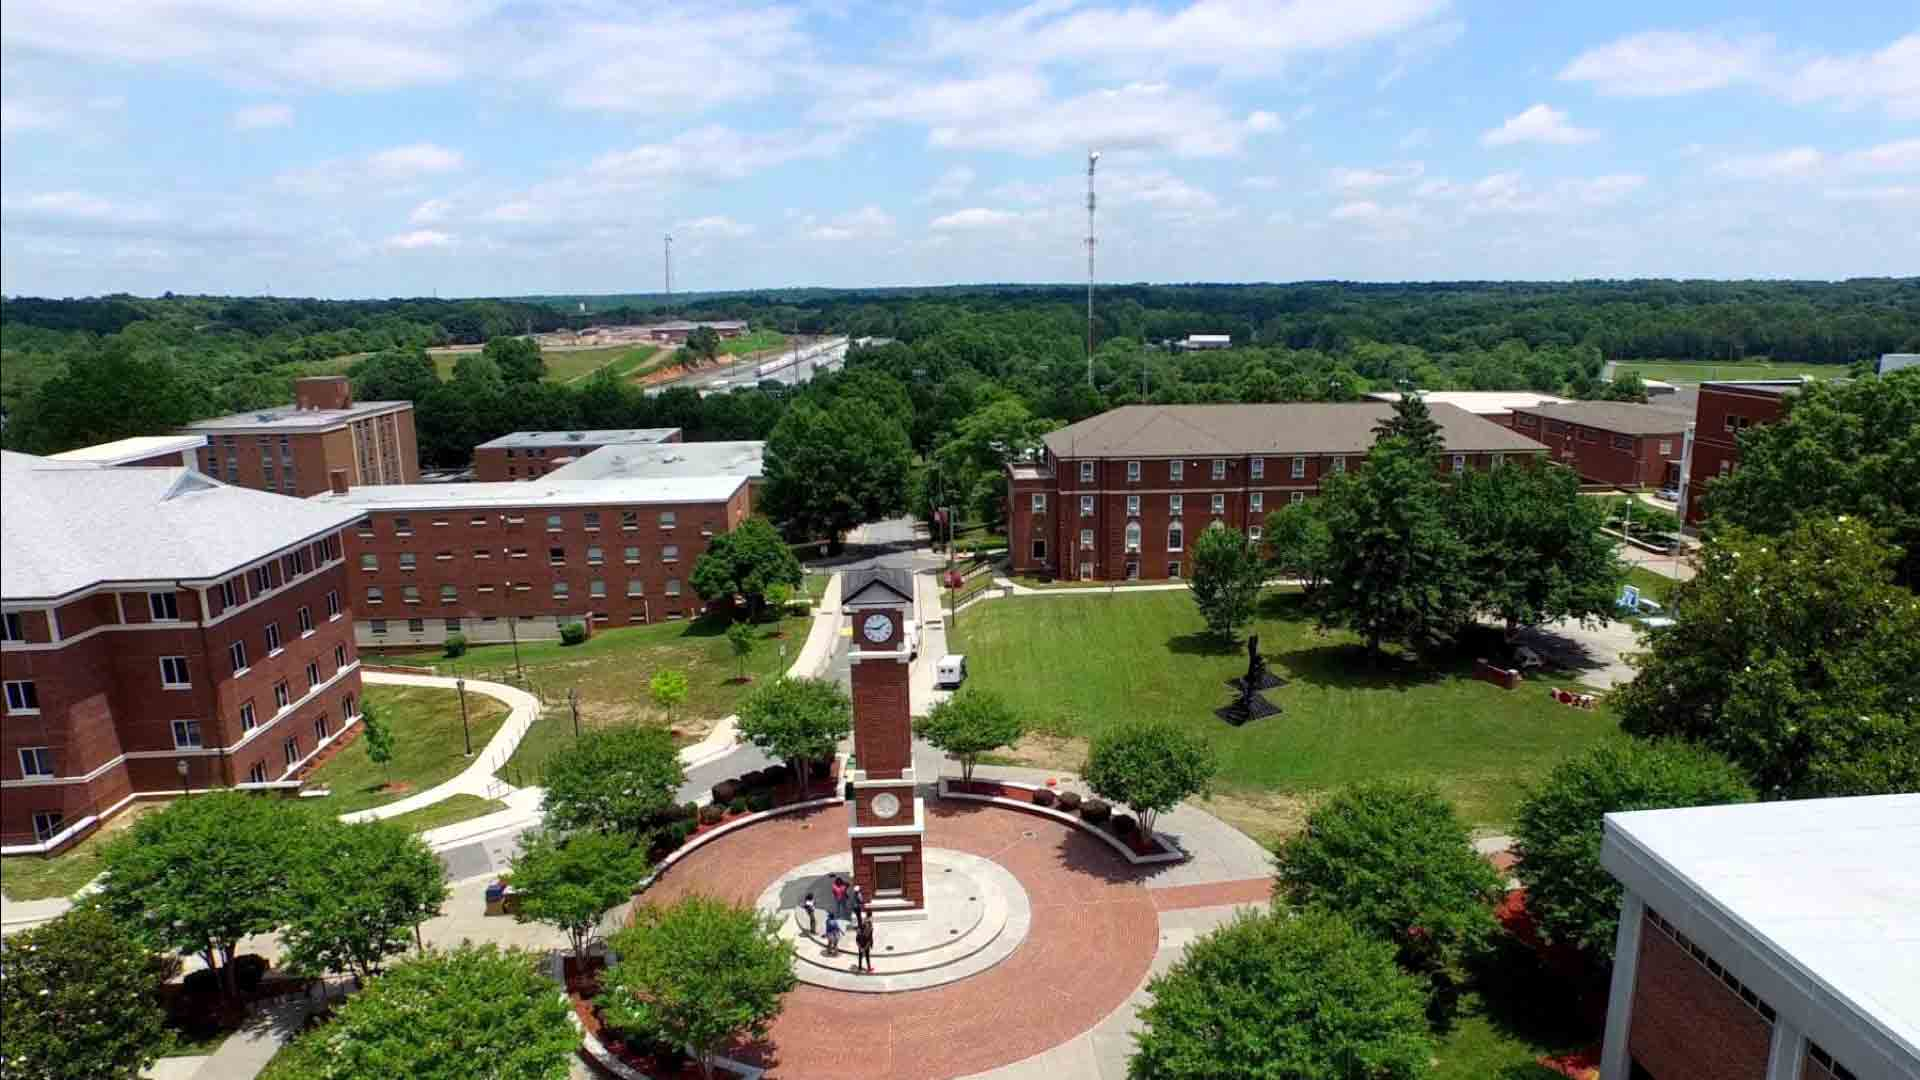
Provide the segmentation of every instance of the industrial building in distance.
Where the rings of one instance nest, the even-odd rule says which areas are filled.
[[[344,468],[353,485],[407,484],[419,481],[419,460],[413,405],[410,401],[354,402],[346,375],[295,379],[295,400],[292,405],[237,413],[188,424],[182,433],[204,437],[207,443],[198,449],[200,471],[225,483],[301,497],[327,491],[331,473]]]
[[[318,753],[350,732],[359,714],[359,659],[349,626],[342,531],[357,515],[350,509],[217,483],[188,465],[44,458],[0,452],[0,500],[6,526],[0,533],[0,673],[5,695],[0,746],[0,853],[50,852],[62,848],[138,798],[221,787],[292,788]]]

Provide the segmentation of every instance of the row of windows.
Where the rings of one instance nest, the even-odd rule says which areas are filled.
[[[397,553],[397,568],[402,571],[412,571],[418,568],[418,555],[412,552]],[[360,556],[359,567],[362,572],[374,572],[380,570],[380,556],[375,553],[364,553]],[[585,551],[587,565],[602,565],[605,561],[605,552],[601,546],[588,546]],[[642,560],[642,549],[637,546],[626,546],[622,551],[623,562],[627,565],[638,565]],[[659,562],[674,563],[680,559],[679,545],[663,545],[660,549]],[[551,546],[548,553],[550,565],[565,565],[568,559],[566,547]],[[528,558],[529,553],[527,548],[502,549],[508,559]],[[485,548],[473,548],[470,553],[472,559],[484,560],[492,558],[492,550]],[[435,561],[450,561],[457,557],[454,550],[442,550],[434,555]]]
[[[1248,492],[1248,508],[1251,515],[1264,513],[1264,492]],[[1209,509],[1213,515],[1223,515],[1226,511],[1226,494],[1214,493],[1209,496]],[[1184,513],[1185,496],[1178,494],[1166,496],[1168,513],[1176,516]],[[1079,499],[1079,516],[1094,516],[1096,509],[1096,496],[1082,495]],[[1126,497],[1126,516],[1137,517],[1141,514],[1142,496],[1130,495]],[[1046,513],[1048,495],[1036,492],[1032,497],[1032,511],[1036,514]],[[1289,492],[1289,501],[1296,504],[1303,501],[1307,493],[1300,491]]]
[[[1141,563],[1137,560],[1129,560],[1124,563],[1124,576],[1126,580],[1139,580],[1141,573]],[[1183,562],[1175,560],[1166,563],[1166,577],[1173,580],[1182,579]],[[1082,580],[1093,580],[1095,572],[1095,564],[1090,561],[1081,561],[1078,567],[1078,577]],[[1043,558],[1043,554],[1036,553],[1036,558]]]
[[[18,757],[23,777],[47,779],[58,777],[58,770],[53,749],[44,745],[19,748]],[[201,721],[193,719],[178,719],[171,722],[171,733],[175,749],[184,750],[206,749]],[[256,727],[254,703],[250,700],[241,705],[242,730],[247,733]],[[323,711],[314,721],[315,738],[325,740],[329,731],[328,715]],[[349,719],[355,715],[355,695],[347,694],[341,699],[344,712]],[[276,699],[280,701],[281,712],[287,708],[285,682],[276,687]],[[249,782],[264,782],[264,771],[249,774]],[[298,752],[288,752],[287,762],[290,767],[299,757]],[[298,736],[287,739],[292,751],[298,751]],[[309,679],[314,679],[317,665],[309,663]],[[336,651],[336,659],[340,659],[343,653]],[[51,832],[41,835],[43,841]],[[256,763],[254,770],[263,770]]]
[[[389,633],[389,619],[371,619],[368,624],[369,633],[375,636],[383,636]],[[445,618],[442,622],[444,632],[450,634],[463,632],[465,621],[460,618]],[[425,632],[427,619],[422,618],[410,618],[406,620],[408,634],[421,634]],[[574,617],[567,615],[550,616],[554,625],[559,626],[574,621]],[[629,614],[629,622],[641,623],[646,621],[646,613],[636,611]],[[664,612],[665,617],[672,619],[681,619],[685,613],[676,608]],[[592,620],[597,623],[606,623],[610,619],[603,611],[591,614]],[[484,616],[478,620],[481,625],[493,625],[499,621],[499,616]],[[521,622],[530,622],[536,617],[531,615],[517,616]]]
[[[442,584],[439,588],[439,602],[445,604],[458,603],[460,599],[459,587],[453,584]],[[401,602],[411,604],[423,602],[418,585],[401,586]],[[625,594],[630,597],[644,596],[646,582],[639,578],[628,578]],[[571,585],[565,581],[555,581],[550,584],[553,599],[568,599]],[[384,588],[380,586],[368,586],[367,591],[367,605],[381,605],[384,601]],[[593,579],[588,584],[588,594],[594,597],[608,596],[605,579]],[[682,592],[682,584],[679,578],[670,578],[665,582],[664,595],[677,598]],[[509,583],[505,587],[515,592],[532,590],[529,582]],[[488,595],[496,590],[492,584],[475,585],[475,591]]]
[[[414,530],[413,518],[407,515],[396,515],[390,519],[394,535],[402,537],[413,535]],[[619,512],[620,526],[623,530],[633,530],[639,527],[639,511],[625,510]],[[677,528],[677,511],[658,511],[656,518],[657,527],[664,530]],[[584,530],[593,531],[601,528],[603,514],[599,511],[584,511],[582,515]],[[554,513],[545,516],[545,528],[550,532],[564,531],[565,525],[564,514]],[[472,527],[484,527],[491,523],[491,515],[473,514],[468,516],[468,524]],[[500,516],[503,524],[524,524],[525,515],[509,512]],[[372,520],[360,521],[357,532],[363,537],[372,537],[375,533]],[[446,527],[451,525],[453,519],[443,516],[429,519],[431,527]]]
[[[249,652],[245,638],[236,638],[229,643],[230,673],[236,677],[250,668]],[[267,656],[271,657],[279,654],[284,647],[278,622],[269,622],[264,628],[264,638]],[[310,606],[302,605],[296,610],[297,625],[302,638],[312,634],[316,630]],[[330,620],[341,615],[341,606],[337,592],[330,590],[325,597],[327,615]]]
[[[1171,459],[1166,462],[1167,480],[1174,482],[1183,481],[1186,462],[1180,459]],[[1300,454],[1290,459],[1290,477],[1297,479],[1306,477],[1308,457]],[[1225,479],[1228,471],[1228,458],[1215,458],[1210,461],[1210,477],[1215,480]],[[1095,481],[1097,461],[1083,460],[1079,462],[1080,482],[1089,483]],[[1266,457],[1249,458],[1250,475],[1252,479],[1263,479],[1266,471]],[[1143,462],[1129,459],[1126,463],[1127,480],[1136,482],[1142,479]],[[1345,457],[1334,457],[1335,471],[1344,471],[1346,463]]]
[[[1124,531],[1125,552],[1136,553],[1141,550],[1142,528],[1137,522],[1129,522]],[[1167,530],[1166,550],[1171,552],[1184,551],[1184,526],[1176,521]],[[1095,532],[1091,529],[1081,529],[1079,536],[1079,545],[1082,550],[1091,550],[1095,548]],[[1263,526],[1253,525],[1246,530],[1249,540],[1258,541],[1263,538]],[[1038,546],[1044,541],[1036,542],[1036,551],[1043,550]],[[1211,527],[1216,528],[1223,527],[1216,521]]]

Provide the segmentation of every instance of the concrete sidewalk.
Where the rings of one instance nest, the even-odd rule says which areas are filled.
[[[341,820],[350,823],[389,818],[423,808],[461,793],[489,799],[499,798],[512,789],[494,776],[496,770],[506,763],[541,712],[541,704],[530,692],[505,684],[471,679],[464,681],[468,690],[488,696],[507,704],[510,710],[508,718],[462,773],[445,782],[402,799],[362,811],[341,815]],[[365,684],[457,689],[459,681],[452,677],[376,672],[364,672],[362,677]]]

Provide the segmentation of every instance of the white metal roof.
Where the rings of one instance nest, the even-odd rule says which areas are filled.
[[[1668,892],[1667,901],[1648,897],[1649,902],[1858,1075],[1920,1075],[1920,793],[1607,814],[1602,862],[1631,889]],[[1737,950],[1716,949],[1714,937],[1730,938]]]
[[[310,501],[364,513],[374,511],[438,510],[495,512],[521,508],[723,502],[747,482],[744,477],[713,475],[676,477],[614,478],[585,483],[556,482],[564,469],[553,473],[535,480],[445,484],[372,485],[354,488],[345,494],[323,493],[311,497]]]
[[[185,430],[197,432],[234,433],[247,432],[270,433],[329,429],[354,421],[389,412],[413,408],[409,401],[370,401],[355,403],[345,409],[299,409],[290,404],[240,412],[194,422],[185,426]]]
[[[116,465],[170,453],[178,453],[200,449],[207,444],[205,435],[182,434],[157,436],[137,436],[49,455],[51,460],[90,462],[106,465]]]
[[[544,480],[573,486],[622,479],[716,476],[759,478],[763,475],[765,442],[761,441],[722,441],[714,442],[610,445],[588,452],[569,464],[548,474]]]
[[[290,497],[226,485],[185,467],[110,467],[94,462],[55,461],[11,452],[0,452],[0,596],[10,602],[59,598],[100,583],[214,579],[228,575],[279,550],[342,527],[356,519],[353,512]]]
[[[1542,393],[1526,391],[1419,391],[1420,398],[1430,404],[1449,404],[1478,415],[1501,415],[1516,409],[1548,404],[1566,403],[1568,399]],[[1389,402],[1398,402],[1402,395],[1398,392],[1374,392],[1367,395],[1371,399]]]
[[[680,428],[651,428],[647,429],[605,429],[562,431],[522,431],[510,433],[478,445],[476,449],[570,446],[576,445],[593,446],[621,443],[661,443],[678,433]]]

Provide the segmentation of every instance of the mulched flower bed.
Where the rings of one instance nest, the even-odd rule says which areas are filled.
[[[1079,817],[1071,810],[1058,804],[1058,795],[1051,788],[1032,788],[987,780],[964,781],[948,778],[946,782],[949,789],[961,793],[999,798],[1036,805]],[[1081,818],[1082,825],[1097,828],[1103,833],[1123,843],[1136,854],[1143,856],[1178,852],[1173,848],[1162,844],[1137,829],[1125,832],[1113,824],[1121,818],[1116,815],[1098,823]]]

